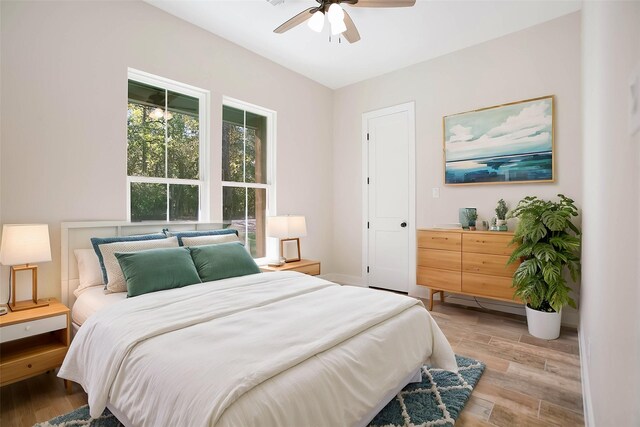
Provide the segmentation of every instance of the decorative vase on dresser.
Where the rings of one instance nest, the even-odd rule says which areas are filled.
[[[430,288],[430,296],[429,309],[432,309],[434,293],[440,293],[442,301],[445,291],[460,294],[520,303],[522,302],[513,298],[512,278],[519,264],[506,265],[514,248],[510,243],[513,238],[513,233],[505,232],[499,234],[490,232],[457,230],[419,229],[417,237],[417,284]]]

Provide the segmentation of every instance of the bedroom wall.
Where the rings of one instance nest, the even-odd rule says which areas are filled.
[[[582,162],[580,104],[580,14],[574,13],[531,28],[337,90],[334,101],[334,209],[335,271],[345,283],[361,281],[361,202],[361,121],[362,113],[410,101],[416,102],[417,227],[429,227],[439,223],[458,222],[458,208],[468,206],[477,206],[480,219],[492,218],[497,200],[504,198],[512,208],[525,195],[535,195],[550,198],[561,192],[575,199],[578,205],[582,206]],[[547,184],[521,184],[451,187],[443,186],[442,116],[552,94],[556,96],[555,141],[556,183]],[[565,310],[565,323],[577,324],[577,314],[572,310]],[[415,285],[410,290],[411,295],[427,296],[426,289]],[[435,199],[430,196],[434,187],[440,188],[440,198]]]
[[[640,425],[640,318],[640,272],[639,267],[640,251],[640,131],[632,137],[629,132],[629,85],[632,70],[640,70],[640,2],[585,2],[583,8],[583,83],[584,105],[583,114],[584,158],[584,216],[583,275],[580,323],[580,341],[587,426],[636,426]]]
[[[23,2],[1,1],[1,130],[0,215],[5,223],[49,223],[54,262],[40,264],[40,296],[59,296],[60,260],[60,221],[126,220],[126,130],[127,66],[209,90],[211,94],[211,125],[212,213],[221,201],[221,192],[217,181],[220,176],[221,102],[225,95],[277,111],[277,208],[279,213],[299,213],[307,216],[308,236],[302,240],[303,256],[323,260],[323,270],[331,270],[332,137],[331,118],[333,91],[264,58],[142,2]],[[0,302],[7,299],[7,271],[5,267],[1,273]]]

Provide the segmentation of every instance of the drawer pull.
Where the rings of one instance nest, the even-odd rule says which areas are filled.
[[[32,368],[32,364],[28,364],[27,366],[28,368]]]
[[[434,240],[438,239],[443,240],[448,240],[448,237],[432,237],[430,238]]]

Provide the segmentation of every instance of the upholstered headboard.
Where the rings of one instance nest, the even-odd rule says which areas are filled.
[[[75,302],[76,298],[73,292],[79,286],[79,277],[76,259],[74,253],[74,249],[92,249],[90,238],[95,237],[110,237],[162,232],[163,228],[172,231],[191,231],[221,229],[229,227],[229,223],[159,222],[144,222],[139,223],[108,221],[94,221],[92,222],[65,222],[61,224],[61,299],[63,304],[72,307]]]

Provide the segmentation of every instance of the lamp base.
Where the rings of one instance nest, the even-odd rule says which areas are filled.
[[[48,299],[40,299],[35,302],[32,300],[17,301],[9,304],[9,308],[13,311],[19,311],[48,306],[49,304]]]

